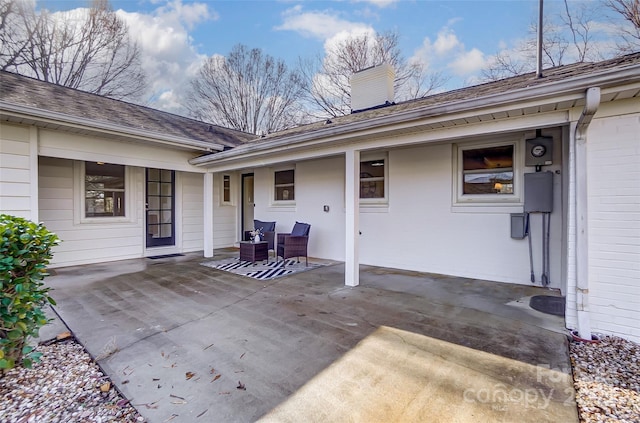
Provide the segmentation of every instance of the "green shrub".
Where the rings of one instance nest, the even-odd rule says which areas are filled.
[[[0,214],[0,375],[7,369],[20,365],[28,368],[41,357],[31,346],[27,345],[27,338],[38,336],[39,329],[48,322],[43,309],[47,302],[55,304],[54,300],[48,295],[49,288],[44,286],[43,280],[46,275],[46,266],[52,258],[51,248],[59,243],[57,235],[48,231],[44,226],[19,217]]]

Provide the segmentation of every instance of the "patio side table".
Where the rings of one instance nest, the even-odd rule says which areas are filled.
[[[268,260],[268,242],[266,241],[257,242],[247,241],[240,241],[240,261],[249,261],[255,264],[255,261]]]

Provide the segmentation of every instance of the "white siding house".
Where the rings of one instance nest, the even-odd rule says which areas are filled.
[[[0,212],[43,222],[63,240],[55,249],[51,266],[56,267],[198,251],[205,249],[205,238],[211,241],[209,247],[233,245],[239,232],[235,220],[228,217],[238,215],[237,207],[212,203],[218,187],[205,191],[206,170],[189,164],[189,160],[202,154],[238,145],[249,139],[249,135],[158,111],[38,81],[2,71],[0,109]],[[215,220],[217,232],[205,237],[205,201],[212,204],[208,218],[214,223],[213,213],[220,214],[220,220]]]
[[[151,146],[126,146],[111,140],[62,133],[24,125],[2,122],[0,128],[2,136],[1,187],[2,213],[11,214],[46,223],[48,229],[58,234],[63,241],[56,249],[52,265],[54,267],[118,260],[155,255],[202,251],[204,246],[203,215],[204,190],[202,170],[188,165],[187,161],[195,155]],[[83,192],[85,162],[98,162],[125,165],[126,184],[125,193],[126,212],[124,217],[102,218],[87,218],[83,216]],[[174,212],[175,240],[170,246],[147,247],[145,219],[145,172],[147,168],[169,169],[175,172]],[[217,203],[213,208],[216,215],[215,223],[217,230],[213,236],[214,247],[232,246],[237,240],[236,219],[237,207]],[[34,134],[38,142],[30,142],[30,134]],[[211,197],[218,195],[219,190],[217,184]]]
[[[8,126],[0,131],[0,210],[6,213],[17,215],[33,220],[38,220],[38,207],[37,198],[38,186],[37,181],[38,177],[37,154],[37,143],[34,131],[28,127]]]
[[[639,152],[640,54],[610,61],[546,70],[544,79],[529,75],[437,95],[424,100],[397,104],[371,105],[368,110],[270,135],[256,143],[195,159],[190,162],[215,173],[233,171],[255,174],[255,215],[263,220],[277,221],[276,232],[288,232],[296,220],[312,224],[309,255],[345,261],[345,284],[358,285],[359,264],[365,264],[523,284],[536,283],[560,290],[567,299],[566,326],[589,338],[591,330],[639,340],[640,280]],[[524,212],[526,192],[525,175],[541,171],[551,173],[549,231],[543,231],[543,213],[530,213],[530,237],[523,239],[512,238],[512,215]],[[491,154],[492,148],[510,152],[512,159],[507,166],[512,178],[507,184],[496,180],[494,193],[474,194],[464,183],[490,175],[492,166],[501,167],[491,156],[484,156],[486,167],[468,168],[467,160],[478,152]],[[295,200],[279,201],[274,197],[274,174],[283,169],[295,170]],[[531,147],[527,140],[548,138],[552,159],[539,166],[527,165]],[[363,174],[367,162],[378,161],[384,172],[372,179]],[[375,180],[378,198],[367,198],[362,190]],[[541,247],[548,235],[548,265]],[[528,241],[532,242],[531,270]],[[381,92],[389,85],[383,79]]]
[[[355,98],[358,112],[256,138],[145,108],[66,90],[55,115],[44,103],[35,108],[22,91],[0,99],[1,211],[40,220],[64,239],[55,256],[57,266],[192,251],[211,257],[214,248],[236,246],[254,218],[277,223],[275,232],[289,232],[296,221],[310,223],[309,256],[345,262],[345,285],[359,285],[359,265],[364,264],[520,284],[536,284],[559,290],[566,298],[566,325],[586,338],[591,332],[612,333],[640,342],[640,53],[594,64],[579,64],[546,70],[544,79],[530,74],[398,104],[388,100],[391,72],[372,70],[383,78],[376,86],[375,76],[353,79],[367,82],[366,94],[378,85],[383,94]],[[125,186],[108,195],[125,201],[125,215],[107,218],[87,217],[92,193],[87,187],[95,162],[124,166]],[[169,186],[161,171],[172,171],[173,238],[163,238],[162,207],[153,212],[167,197],[149,198],[149,193]],[[99,102],[121,116],[107,123],[98,114],[89,119],[68,105],[81,100]],[[516,237],[525,207],[542,202],[549,215],[534,210],[529,217],[529,238]],[[12,83],[47,89],[43,83],[1,72],[3,93]],[[541,177],[550,184],[534,187],[524,180]],[[548,238],[548,264],[543,253],[544,238]],[[165,245],[154,245],[158,238],[165,239]],[[384,104],[369,103],[383,97]]]

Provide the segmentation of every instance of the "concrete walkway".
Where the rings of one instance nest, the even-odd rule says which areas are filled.
[[[360,287],[344,287],[344,265],[338,264],[266,282],[250,279],[198,265],[205,259],[193,254],[182,257],[154,260],[144,259],[60,269],[48,279],[62,319],[149,422],[392,422],[578,422],[563,319],[529,309],[528,296],[551,293],[540,288],[362,266]],[[231,250],[219,250],[215,258],[238,252]]]

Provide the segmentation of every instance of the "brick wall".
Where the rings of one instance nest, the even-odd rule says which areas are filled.
[[[588,161],[589,263],[590,317],[593,332],[614,334],[636,341],[640,341],[640,112],[594,119],[588,132]]]

